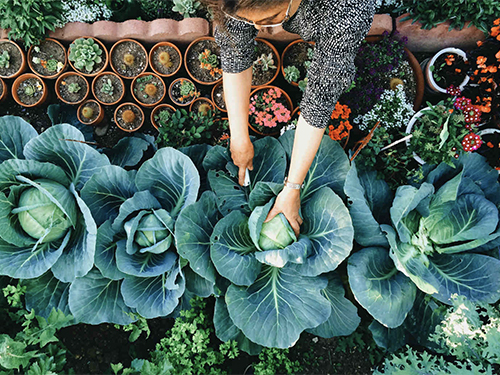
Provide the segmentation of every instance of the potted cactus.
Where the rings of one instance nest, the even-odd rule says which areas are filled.
[[[12,88],[12,96],[17,103],[25,107],[32,107],[43,104],[47,98],[48,94],[48,91],[46,86],[42,79],[35,75],[30,73],[26,73],[18,77],[14,82]]]
[[[26,67],[26,62],[23,51],[21,49],[17,44],[9,40],[5,39],[0,39],[0,78],[15,78],[25,71]]]
[[[54,39],[48,38],[39,43],[39,45],[30,47],[27,56],[28,63],[31,69],[35,74],[47,79],[53,79],[57,77],[66,69],[67,63],[66,49],[64,47],[60,42]]]
[[[185,63],[186,69],[191,78],[198,83],[204,85],[210,85],[222,80],[222,70],[220,67],[220,49],[213,37],[202,37],[193,41],[186,50],[185,55]]]
[[[93,95],[97,101],[104,105],[114,105],[119,103],[123,99],[125,92],[125,88],[123,80],[116,74],[111,72],[100,72],[94,79],[92,83],[92,91]]]
[[[279,73],[280,59],[278,52],[272,44],[264,39],[257,38],[255,41],[256,45],[256,59],[253,63],[252,87],[263,86],[268,85],[275,80]]]
[[[77,116],[79,121],[84,124],[94,126],[99,124],[104,118],[104,112],[102,107],[97,101],[93,100],[88,100],[80,104],[77,112]]]
[[[74,72],[66,72],[59,77],[56,82],[55,87],[56,94],[59,99],[65,103],[75,105],[82,103],[87,97],[89,93],[89,85],[85,77],[78,73]]]
[[[161,102],[166,94],[166,90],[165,85],[162,79],[157,75],[153,73],[142,73],[132,81],[131,90],[134,99],[142,105],[146,107],[152,107]]]
[[[182,56],[179,48],[172,43],[168,42],[158,42],[151,50],[149,56],[149,63],[153,71],[157,74],[164,77],[169,77],[174,76],[178,72],[181,67],[182,63]]]
[[[138,76],[144,72],[148,65],[148,55],[146,49],[138,42],[132,39],[122,39],[113,45],[110,51],[110,60],[113,71],[125,79],[132,79]]]
[[[82,37],[75,40],[70,46],[68,52],[68,59],[72,68],[85,76],[95,76],[106,68],[108,61],[108,52],[104,45],[98,40],[92,37]]]
[[[189,109],[190,112],[196,112],[204,116],[206,116],[210,114],[213,115],[215,110],[214,104],[213,103],[210,99],[202,97],[196,99],[190,104]]]
[[[198,97],[200,96],[200,92],[198,92],[195,85],[191,80],[184,78],[178,78],[172,82],[169,88],[169,94],[170,98],[174,104],[181,106],[187,106]]]
[[[115,124],[122,130],[126,132],[132,132],[136,131],[143,125],[145,116],[141,108],[137,105],[133,103],[123,103],[115,109],[114,118]]]

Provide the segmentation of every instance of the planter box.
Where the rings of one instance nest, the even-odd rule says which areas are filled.
[[[414,52],[435,52],[448,47],[455,47],[465,50],[470,49],[475,47],[477,41],[485,39],[485,34],[474,26],[469,27],[467,22],[462,30],[456,30],[448,31],[450,24],[449,22],[445,22],[430,30],[421,29],[421,22],[412,23],[412,19],[402,22],[400,20],[409,15],[405,14],[397,18],[396,23],[396,27],[401,37],[406,36],[408,40],[407,48]]]

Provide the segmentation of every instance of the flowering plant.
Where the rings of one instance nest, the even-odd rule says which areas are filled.
[[[448,87],[451,85],[459,86],[467,75],[468,65],[470,63],[461,56],[455,53],[443,53],[438,57],[433,65],[429,68],[432,73],[434,79],[438,85],[444,88]]]
[[[280,128],[284,126],[291,118],[291,113],[288,107],[284,96],[282,92],[279,88],[269,88],[258,92],[250,98],[249,119],[251,125],[259,132],[265,134],[279,133]]]
[[[202,53],[199,54],[198,58],[200,62],[200,67],[209,71],[209,73],[213,78],[217,75],[222,75],[222,69],[218,68],[218,64],[219,64],[218,58],[216,54],[212,54],[210,50],[209,49],[205,49]]]
[[[332,140],[339,141],[349,136],[349,133],[352,128],[352,126],[349,121],[349,117],[351,113],[351,109],[347,105],[343,105],[338,102],[337,101],[334,111],[332,112],[331,119],[326,129],[326,133]]]

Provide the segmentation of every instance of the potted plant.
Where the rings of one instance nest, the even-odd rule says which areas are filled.
[[[153,71],[157,74],[163,77],[170,77],[175,75],[180,69],[182,65],[182,55],[179,49],[175,44],[168,42],[160,42],[155,45],[151,48],[149,55],[149,63]]]
[[[165,124],[166,114],[161,114],[164,112],[168,112],[171,114],[176,111],[175,107],[172,106],[168,104],[161,104],[156,107],[155,107],[151,113],[151,122],[154,127],[158,130],[159,126],[162,126],[160,122],[160,119],[163,124]]]
[[[3,79],[0,78],[0,103],[6,99],[8,91],[7,87]]]
[[[212,90],[211,95],[212,102],[213,102],[216,108],[222,112],[227,112],[224,95],[223,87],[223,83],[222,81],[216,84],[215,84]]]
[[[481,138],[483,142],[478,152],[482,155],[488,160],[489,164],[500,172],[500,129],[487,128],[489,129],[484,129],[478,132],[478,134]]]
[[[257,59],[253,63],[252,86],[253,87],[270,85],[276,78],[278,76],[280,64],[280,57],[277,50],[271,43],[264,39],[256,38],[255,41],[256,45],[255,47]]]
[[[122,39],[113,45],[110,51],[110,58],[112,70],[125,79],[132,79],[140,75],[147,69],[148,63],[148,55],[146,50],[142,44],[132,39]]]
[[[108,61],[108,53],[104,44],[97,39],[92,37],[81,37],[72,42],[68,50],[68,59],[71,67],[83,75],[91,77],[95,76],[106,68]]]
[[[222,80],[222,70],[220,67],[220,49],[213,37],[202,37],[193,41],[186,50],[185,55],[185,67],[190,77],[196,82],[203,85],[210,85]]]
[[[58,41],[51,38],[47,38],[38,45],[29,47],[27,58],[30,69],[37,75],[47,79],[53,79],[57,77],[66,69],[67,61],[66,48]]]
[[[201,95],[196,89],[195,84],[190,80],[186,78],[178,78],[171,83],[169,87],[169,96],[173,103],[179,106],[187,106],[198,97]]]
[[[15,43],[7,39],[0,39],[0,78],[4,78],[8,79],[17,77],[26,70],[26,62],[24,54],[21,48]]]
[[[314,50],[315,42],[307,42],[301,39],[298,39],[288,44],[282,54],[282,59],[281,70],[284,77],[287,82],[296,87],[298,87],[300,82],[302,82],[301,87],[304,86],[304,81],[307,76],[307,71],[314,57]]]
[[[452,86],[460,88],[461,90],[465,87],[469,80],[469,76],[467,74],[469,67],[468,60],[465,52],[456,48],[446,48],[441,50],[437,53],[429,60],[422,62],[422,66],[424,67],[426,82],[430,90],[434,92],[446,93],[448,87]]]
[[[78,120],[82,123],[86,125],[93,126],[100,124],[104,118],[104,111],[101,105],[96,101],[91,99],[84,102],[78,107],[77,114]]]
[[[252,130],[258,134],[263,135],[279,135],[281,128],[285,126],[291,118],[291,114],[293,110],[293,106],[290,97],[284,91],[277,87],[273,86],[264,86],[252,91],[250,95],[249,125]]]
[[[78,73],[74,72],[66,72],[61,75],[56,81],[55,88],[56,94],[59,99],[65,103],[72,105],[80,104],[86,99],[88,95],[90,90],[89,85],[85,77]]]
[[[17,103],[25,107],[32,107],[40,105],[44,103],[48,96],[48,91],[46,85],[40,77],[30,73],[26,73],[16,78],[12,86],[12,95]]]
[[[133,96],[135,100],[145,107],[152,107],[160,103],[164,98],[166,94],[166,89],[165,84],[161,78],[154,73],[142,73],[134,79],[131,85],[131,91]]]
[[[189,111],[194,112],[196,112],[205,116],[210,115],[208,114],[214,115],[215,108],[213,103],[210,99],[202,97],[196,99],[191,103],[189,107]]]
[[[133,103],[123,103],[116,108],[114,115],[114,120],[116,125],[122,130],[126,132],[134,132],[138,130],[143,125],[145,117],[144,118],[144,113],[141,108],[137,105]]]
[[[104,105],[115,105],[119,103],[123,98],[125,93],[125,88],[123,80],[116,74],[112,72],[100,72],[94,79],[92,83],[92,91],[93,95],[98,102]]]

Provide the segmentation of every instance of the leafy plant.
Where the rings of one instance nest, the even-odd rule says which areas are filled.
[[[259,362],[254,365],[254,374],[259,375],[290,374],[303,373],[302,367],[299,362],[290,360],[288,356],[289,352],[289,349],[264,348],[259,355]]]
[[[2,54],[0,56],[0,68],[4,69],[4,68],[6,69],[10,67],[10,56],[8,52],[9,51],[4,50]]]
[[[70,83],[68,86],[68,91],[71,93],[78,93],[81,89],[80,85],[77,83]]]
[[[99,45],[91,38],[79,38],[74,41],[70,46],[69,60],[73,62],[76,69],[81,71],[85,70],[88,72],[92,72],[95,64],[98,64],[102,62],[102,57],[103,52]]]
[[[32,97],[39,91],[35,85],[31,84],[28,84],[24,86],[24,94],[30,97]]]
[[[187,80],[183,80],[180,85],[180,94],[184,97],[191,96],[193,92],[195,89],[195,87],[193,83]]]
[[[23,40],[26,49],[33,45],[39,44],[40,40],[44,39],[48,31],[54,31],[56,27],[60,27],[65,23],[63,15],[63,8],[61,0],[0,0],[0,27],[4,29],[10,29],[8,35],[9,39]]]
[[[114,92],[114,87],[112,82],[111,79],[107,79],[103,84],[101,88],[100,92],[107,95],[112,96]]]
[[[58,70],[59,64],[58,60],[54,59],[48,59],[46,63],[46,69],[50,72],[54,72]]]
[[[298,81],[300,78],[300,73],[299,69],[295,66],[291,65],[293,66],[288,66],[284,68],[285,78],[288,82],[298,82]]]
[[[222,73],[222,69],[218,68],[219,63],[219,59],[217,55],[213,53],[210,49],[206,49],[201,53],[199,54],[198,59],[200,62],[200,68],[209,70],[211,77],[215,77],[216,74],[221,75]]]
[[[174,6],[172,7],[172,11],[180,13],[184,18],[189,18],[193,15],[195,15],[201,4],[199,1],[193,0],[173,0]]]
[[[260,56],[253,63],[253,68],[259,67],[261,68],[263,72],[265,72],[271,69],[275,69],[278,68],[274,65],[274,61],[273,54],[272,52],[267,55],[264,53]]]

